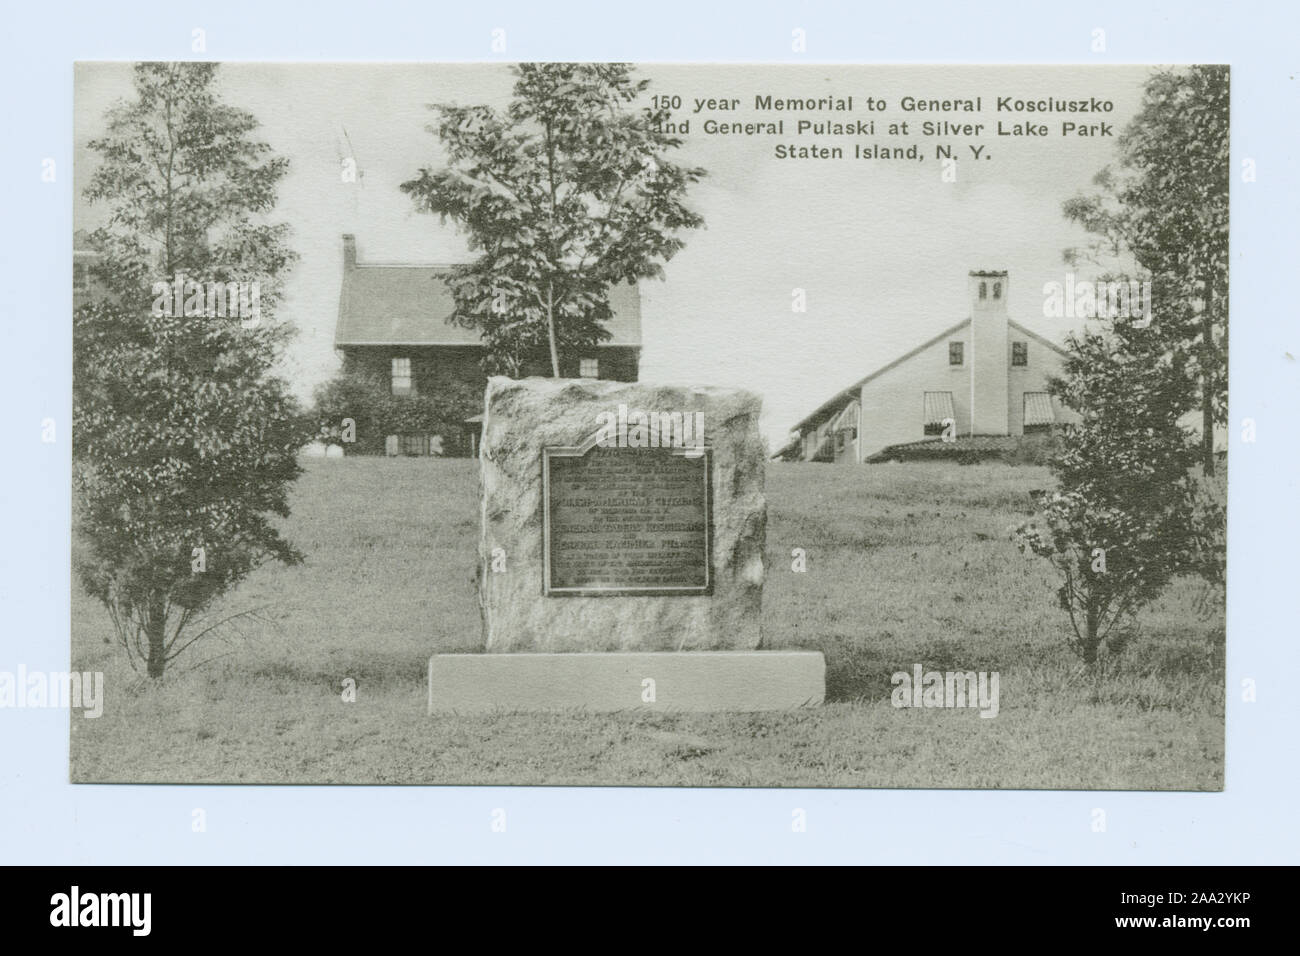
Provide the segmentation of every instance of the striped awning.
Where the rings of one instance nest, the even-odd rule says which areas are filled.
[[[942,425],[947,418],[955,421],[955,417],[952,392],[924,392],[924,425]]]
[[[1055,418],[1051,402],[1050,394],[1046,392],[1025,392],[1024,397],[1024,426],[1043,425],[1050,425],[1054,423]]]

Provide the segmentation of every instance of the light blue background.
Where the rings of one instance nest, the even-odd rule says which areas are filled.
[[[1300,673],[1300,635],[1296,626],[1297,408],[1300,392],[1296,241],[1298,155],[1296,8],[1284,4],[1076,3],[1058,9],[1016,3],[848,5],[655,3],[623,5],[356,3],[278,5],[261,2],[92,4],[24,3],[6,9],[2,56],[5,146],[1,156],[4,367],[0,376],[3,526],[0,563],[0,670],[68,668],[71,181],[72,61],[79,59],[187,59],[193,27],[206,29],[208,58],[219,60],[573,60],[841,62],[1232,63],[1233,107],[1231,447],[1227,787],[1223,794],[1039,792],[73,786],[67,783],[68,712],[55,710],[0,710],[0,863],[203,863],[538,862],[1179,863],[1296,862],[1297,694],[1290,681]],[[1248,416],[1257,422],[1258,441],[1242,444],[1239,423]],[[507,29],[508,53],[492,55],[490,31]],[[791,53],[791,29],[807,30],[808,53]],[[491,813],[500,806],[509,814],[506,833],[491,832]],[[1106,29],[1106,53],[1090,52],[1092,29]],[[1242,159],[1256,161],[1258,182],[1240,182]],[[1257,703],[1240,701],[1244,677],[1257,681]],[[791,832],[792,809],[807,811],[807,833]],[[41,443],[41,420],[57,422],[57,442]],[[39,179],[46,156],[57,161],[57,183]],[[191,832],[191,811],[206,810],[207,831]],[[1092,831],[1092,808],[1105,809],[1107,830]]]

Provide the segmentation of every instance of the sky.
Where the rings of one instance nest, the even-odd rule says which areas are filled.
[[[636,73],[651,81],[647,95],[681,96],[674,118],[691,124],[674,160],[709,172],[686,196],[707,227],[685,234],[686,248],[666,265],[666,280],[642,283],[642,381],[748,388],[764,398],[763,432],[776,449],[794,423],[835,393],[969,314],[967,274],[971,269],[1008,270],[1010,317],[1058,344],[1079,320],[1043,317],[1043,285],[1064,280],[1063,249],[1086,242],[1086,234],[1062,217],[1062,201],[1089,189],[1094,173],[1115,159],[1116,137],[1136,112],[1149,66],[845,66],[643,64]],[[341,279],[343,233],[355,233],[360,261],[425,263],[463,260],[469,255],[463,234],[416,209],[399,185],[442,160],[428,103],[505,105],[514,80],[505,64],[229,63],[217,73],[221,98],[254,114],[262,124],[257,134],[291,162],[272,218],[292,225],[291,245],[300,255],[277,315],[298,327],[282,371],[303,399],[339,368],[333,341]],[[85,144],[103,131],[104,110],[132,93],[130,63],[78,63],[75,75],[74,228],[94,228],[104,211],[80,199],[97,157]],[[996,109],[998,97],[1110,100],[1114,109],[1100,116],[1029,114]],[[756,97],[813,99],[851,96],[853,112],[756,110]],[[796,121],[876,121],[875,136],[797,136],[792,129]],[[854,143],[907,146],[914,141],[925,159],[888,162],[853,158]],[[786,121],[781,136],[706,134],[702,124],[709,118],[727,123]],[[980,113],[903,111],[905,96],[923,100],[982,98]],[[841,146],[842,159],[781,159],[777,144]],[[985,124],[978,136],[918,136],[923,120]],[[1109,123],[1113,136],[1062,136],[1061,120]],[[997,136],[1026,120],[1047,125],[1048,136]],[[954,144],[955,182],[934,154],[935,143]],[[348,156],[357,163],[358,181],[345,183],[339,172]],[[737,111],[723,111],[695,101],[739,99]],[[889,137],[887,126],[904,120],[912,135]],[[803,290],[805,311],[793,311],[795,289]],[[866,110],[868,96],[887,105],[883,112]]]

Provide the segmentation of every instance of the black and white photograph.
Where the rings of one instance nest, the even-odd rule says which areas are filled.
[[[1225,781],[1227,447],[1255,425],[1228,417],[1229,217],[1229,66],[1210,64],[977,65],[611,62],[281,62],[79,60],[73,70],[70,781],[77,783],[1223,791]]]

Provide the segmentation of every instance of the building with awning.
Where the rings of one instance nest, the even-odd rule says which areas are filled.
[[[1008,304],[1009,283],[1007,271],[971,271],[968,276],[971,314],[837,393],[796,424],[792,441],[782,451],[782,457],[793,460],[862,463],[887,447],[932,439],[1021,435],[1050,430],[1054,424],[1077,418],[1048,393],[1048,379],[1061,374],[1064,349],[1009,317]]]

